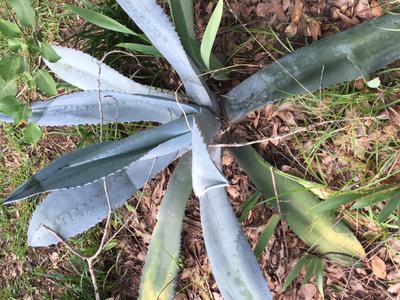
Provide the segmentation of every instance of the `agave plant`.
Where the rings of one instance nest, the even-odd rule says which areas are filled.
[[[155,0],[117,0],[118,3],[177,72],[182,81],[186,95],[145,86],[128,79],[94,58],[77,50],[53,46],[54,51],[61,59],[56,62],[46,61],[47,66],[60,78],[83,90],[47,101],[33,103],[30,121],[42,126],[54,126],[146,121],[159,122],[160,126],[146,130],[118,141],[105,141],[68,153],[47,166],[18,188],[3,202],[8,204],[46,192],[50,192],[34,212],[29,228],[28,238],[30,246],[47,246],[59,242],[48,228],[67,239],[85,231],[104,219],[108,213],[107,193],[113,210],[118,208],[148,180],[175,160],[180,158],[163,199],[146,259],[140,292],[141,299],[173,299],[174,279],[177,273],[181,230],[185,206],[192,189],[199,200],[203,233],[207,252],[216,282],[225,299],[271,299],[271,295],[259,265],[230,204],[224,187],[229,184],[221,172],[221,149],[208,147],[209,143],[218,136],[223,112],[228,122],[236,122],[250,112],[268,103],[293,95],[303,94],[359,77],[367,78],[368,74],[382,68],[400,57],[400,19],[395,15],[388,15],[318,42],[285,57],[252,76],[233,89],[219,102],[200,74],[188,49],[193,43],[183,47],[173,25]],[[194,32],[190,11],[191,1],[170,1],[171,5],[181,6],[181,13],[173,16],[180,36]],[[1,121],[12,122],[12,118],[2,115]],[[108,192],[104,190],[103,178],[107,184]],[[181,14],[186,20],[177,20]]]

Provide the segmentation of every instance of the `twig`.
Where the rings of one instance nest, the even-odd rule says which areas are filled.
[[[272,181],[275,197],[279,215],[280,215],[281,220],[283,220],[282,212],[281,209],[280,202],[277,189],[276,187],[276,183],[274,173],[272,166],[271,165],[270,170]],[[282,233],[284,238],[285,248],[285,253],[287,258],[289,258],[288,247],[287,241],[286,232],[283,227],[284,227],[283,222],[281,222],[282,228]]]
[[[192,129],[189,122],[187,115],[180,103],[179,101],[179,97],[178,92],[182,86],[184,84],[182,83],[181,82],[175,91],[175,99],[177,104],[182,112],[183,115],[186,123],[190,131],[192,131]]]
[[[103,179],[104,185],[104,190],[108,208],[107,220],[101,241],[99,246],[96,252],[91,256],[85,256],[81,254],[68,244],[66,240],[54,230],[46,225],[42,225],[45,229],[52,233],[58,240],[64,244],[66,248],[72,252],[73,254],[86,261],[88,265],[88,269],[90,274],[96,300],[100,300],[100,294],[96,277],[94,266],[99,256],[107,243],[107,239],[111,226],[112,209],[111,202],[109,197],[107,183],[105,178]]]
[[[344,293],[347,289],[354,272],[356,265],[362,261],[365,258],[380,247],[385,243],[386,243],[388,239],[385,239],[378,244],[372,249],[363,256],[358,259],[358,260],[354,262],[350,270],[349,275],[346,280],[346,284],[342,292],[341,300],[345,299],[344,298]]]

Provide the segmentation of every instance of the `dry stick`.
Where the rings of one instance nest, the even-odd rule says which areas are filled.
[[[118,50],[114,50],[106,53],[98,63],[98,68],[97,89],[97,93],[99,106],[100,126],[100,135],[99,139],[101,143],[103,139],[103,129],[104,121],[103,108],[101,96],[101,73],[102,67],[101,67],[107,57],[112,54],[119,53],[125,54],[134,58],[138,61],[136,57],[134,55],[124,51]]]
[[[179,97],[178,93],[183,84],[184,83],[180,83],[178,87],[176,89],[174,93],[175,97],[175,100],[177,104],[182,112],[185,119],[185,121],[190,131],[192,131],[192,129],[189,122],[187,115],[180,103],[179,101]]]
[[[280,202],[276,185],[275,176],[272,166],[271,165],[270,169],[273,187],[276,201],[279,215],[280,215],[281,220],[283,220],[282,212],[281,209]],[[286,233],[283,227],[284,227],[284,223],[282,222],[281,221],[282,229],[282,233],[284,237],[285,249],[285,253],[287,258],[289,258],[288,247],[286,235]]]

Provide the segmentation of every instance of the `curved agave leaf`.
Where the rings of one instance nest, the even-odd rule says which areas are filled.
[[[122,92],[149,95],[156,95],[168,98],[174,98],[174,94],[169,94],[141,84],[137,83],[130,79],[122,75],[113,69],[89,55],[78,50],[52,45],[52,47],[61,58],[61,59],[54,63],[45,60],[47,66],[61,79],[83,90],[98,90],[98,84],[100,81],[100,90],[113,90]],[[100,78],[99,75],[99,69],[101,65]]]
[[[196,194],[200,199],[200,206],[201,220],[206,248],[212,270],[218,286],[225,300],[272,299],[266,282],[255,257],[231,206],[224,188],[227,184],[226,180],[221,174],[209,155],[206,145],[202,136],[208,133],[199,132],[207,127],[201,118],[198,123],[197,117],[194,122],[192,131],[193,145],[192,149],[193,155],[192,169],[193,187]],[[220,151],[216,151],[213,156],[221,169],[220,156]]]
[[[215,165],[209,156],[206,143],[214,136],[220,125],[212,114],[202,114],[195,118],[194,117],[192,132],[193,165],[198,167],[192,169],[193,179],[193,187],[194,191],[198,197],[202,196],[209,190],[214,188],[227,186],[228,182]]]
[[[310,209],[316,206],[320,201],[314,194],[295,181],[287,177],[283,176],[280,172],[276,171],[271,172],[271,168],[252,147],[242,147],[232,150],[238,162],[248,175],[251,180],[264,195],[266,199],[279,199],[280,211],[290,227],[307,245],[330,258],[339,262],[347,264],[352,261],[350,257],[362,257],[365,253],[364,249],[353,233],[346,226],[343,222],[336,221],[334,217],[328,212],[314,212]],[[273,201],[274,208],[278,210],[276,201]],[[276,189],[278,196],[274,194]]]
[[[171,178],[167,189],[161,204],[157,217],[157,223],[152,235],[151,241],[148,250],[141,280],[140,294],[139,299],[157,299],[162,300],[173,299],[174,293],[175,280],[179,267],[180,258],[179,257],[182,226],[185,208],[192,189],[191,166],[191,154],[188,153],[181,158]]]
[[[171,23],[161,8],[155,0],[117,0],[118,3],[147,36],[153,44],[175,69],[182,80],[186,90],[187,95],[197,103],[212,109],[216,109],[216,104],[210,93],[199,77],[198,74],[183,48],[177,35]]]
[[[45,198],[35,211],[30,222],[28,233],[28,237],[29,245],[34,247],[45,246],[58,243],[57,238],[43,226],[43,224],[52,229],[66,239],[74,236],[85,231],[107,217],[108,211],[108,205],[105,193],[103,181],[99,181],[80,188],[53,192]],[[183,153],[171,153],[171,154],[154,159],[139,161],[134,163],[124,171],[108,176],[106,182],[110,201],[113,209],[120,207],[132,194],[144,185],[146,181],[154,176],[182,154]]]
[[[284,57],[278,63],[274,63],[250,77],[229,92],[224,102],[224,110],[231,121],[236,121],[251,112],[267,104],[287,97],[291,95],[298,95],[348,81],[359,77],[363,77],[386,66],[400,57],[400,17],[396,15],[387,15],[372,21],[366,22],[346,31],[324,39]]]
[[[159,122],[164,124],[180,117],[184,114],[188,114],[199,113],[199,108],[193,105],[183,103],[179,104],[175,101],[164,97],[135,94],[128,94],[120,92],[110,91],[101,91],[101,102],[103,118],[103,123],[149,121]],[[37,101],[32,103],[32,114],[29,121],[37,124],[40,126],[60,126],[83,125],[91,124],[95,125],[100,124],[100,119],[98,91],[83,91],[61,96],[49,101]],[[13,119],[0,113],[0,121],[11,123]]]
[[[179,119],[170,123],[138,133],[120,141],[102,143],[77,150],[61,157],[43,169],[22,185],[12,194],[6,199],[4,203],[9,203],[35,195],[43,192],[78,187],[95,181],[122,170],[134,162],[142,159],[149,159],[161,156],[184,149],[190,149],[191,135],[187,126],[183,119]],[[171,141],[170,140],[178,137],[178,139]],[[164,142],[166,147],[161,147]],[[157,151],[152,151],[155,147]],[[151,155],[146,155],[151,151]],[[186,138],[182,138],[183,134]]]
[[[272,299],[266,282],[254,254],[229,202],[226,192],[223,187],[217,187],[207,191],[204,196],[200,197],[200,208],[202,228],[207,252],[215,279],[224,299],[240,300],[257,299]],[[213,156],[220,158],[220,152]]]

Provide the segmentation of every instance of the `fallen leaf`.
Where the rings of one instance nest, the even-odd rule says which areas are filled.
[[[374,0],[372,0],[371,3],[371,12],[373,16],[374,17],[378,17],[382,16],[384,12],[382,6]]]
[[[374,256],[371,260],[371,265],[373,273],[377,278],[381,279],[385,279],[387,274],[385,262],[380,258],[378,256]]]
[[[291,22],[287,27],[285,30],[285,32],[290,38],[290,36],[294,36],[297,32],[298,27],[298,23],[300,22],[302,15],[304,7],[304,3],[303,0],[296,0],[291,15]]]
[[[368,19],[372,18],[372,14],[368,0],[359,0],[354,10],[354,15],[359,17],[363,19]]]
[[[396,283],[398,284],[395,284],[389,287],[387,291],[392,294],[399,294],[400,290],[400,283]]]
[[[300,292],[303,296],[305,300],[312,300],[316,294],[317,293],[317,289],[315,285],[313,284],[308,283],[301,287]]]

